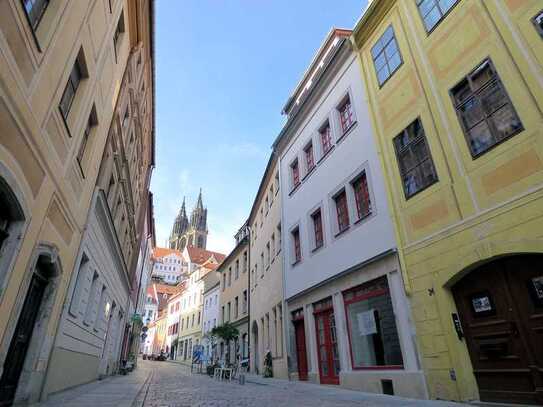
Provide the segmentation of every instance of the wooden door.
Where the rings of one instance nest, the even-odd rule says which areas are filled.
[[[543,256],[515,256],[490,262],[473,271],[452,288],[466,338],[467,344],[479,389],[480,396],[482,401],[543,404]]]
[[[0,382],[0,407],[9,406],[13,403],[19,379],[22,372],[26,356],[31,339],[37,316],[38,315],[45,288],[47,284],[47,280],[35,273],[31,280],[21,312],[12,338],[4,364],[4,370]]]
[[[297,357],[298,370],[299,380],[307,381],[308,377],[308,373],[307,354],[306,348],[305,335],[304,320],[302,319],[294,322],[295,326],[296,351]]]
[[[337,348],[337,338],[336,333],[334,313],[332,308],[315,314],[315,318],[317,339],[317,345],[319,366],[320,382],[324,384],[339,384],[339,360]]]

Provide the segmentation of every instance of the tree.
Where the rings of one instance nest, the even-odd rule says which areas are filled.
[[[210,331],[209,335],[218,337],[225,341],[227,345],[227,349],[231,348],[230,347],[230,341],[234,340],[239,337],[239,333],[238,329],[234,327],[231,323],[225,321],[225,323],[214,328]]]

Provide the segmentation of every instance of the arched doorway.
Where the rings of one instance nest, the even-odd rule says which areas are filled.
[[[455,284],[452,289],[466,341],[482,401],[523,403],[528,404],[543,404],[543,255],[516,255],[496,259],[478,267]]]
[[[260,359],[259,350],[258,326],[257,322],[253,320],[252,331],[253,338],[254,362],[254,373],[259,374]]]
[[[56,249],[47,245],[40,245],[36,251],[37,255],[33,263],[32,271],[29,275],[28,286],[15,320],[14,328],[10,336],[4,361],[4,368],[0,380],[0,406],[8,406],[18,399],[26,399],[35,402],[39,396],[39,390],[34,388],[42,373],[37,371],[35,365],[38,357],[43,357],[43,353],[51,350],[45,350],[43,340],[46,335],[47,326],[55,298],[60,268]]]

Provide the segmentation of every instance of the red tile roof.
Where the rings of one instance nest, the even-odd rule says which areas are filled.
[[[155,247],[153,250],[153,258],[159,258],[174,254],[180,257],[181,257],[181,254],[179,250],[166,248]]]
[[[220,263],[226,258],[226,255],[216,252],[210,251],[200,248],[193,246],[187,246],[187,250],[191,261],[197,264],[201,265],[207,262],[211,258],[209,257],[214,257],[217,262]]]

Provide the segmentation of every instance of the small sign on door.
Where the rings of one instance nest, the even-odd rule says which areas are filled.
[[[360,335],[364,336],[368,335],[377,334],[377,328],[375,318],[375,313],[373,309],[362,312],[357,314],[357,319],[359,331]]]

